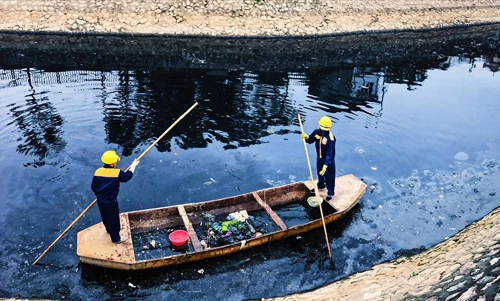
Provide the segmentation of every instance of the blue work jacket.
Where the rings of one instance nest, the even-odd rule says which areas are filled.
[[[133,172],[131,171],[124,172],[119,169],[115,168],[106,165],[96,170],[92,180],[91,188],[97,198],[97,201],[101,204],[109,204],[117,200],[117,197],[119,192],[120,182],[126,182],[130,180],[133,176]]]
[[[330,165],[334,163],[335,156],[336,152],[335,148],[336,140],[333,134],[329,131],[324,131],[320,129],[316,129],[309,135],[309,138],[305,141],[310,144],[315,142],[315,146],[317,153],[317,159],[322,159],[325,165]]]

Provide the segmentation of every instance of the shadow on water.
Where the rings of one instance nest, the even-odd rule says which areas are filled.
[[[7,235],[0,236],[0,296],[82,299],[159,300],[203,299],[236,300],[284,295],[312,289],[367,269],[378,263],[419,252],[451,236],[499,205],[500,143],[498,136],[498,73],[500,62],[500,32],[498,25],[418,34],[366,35],[313,39],[178,39],[125,37],[0,35],[0,98],[1,178],[0,225]],[[333,119],[337,145],[337,175],[353,173],[371,187],[357,208],[343,220],[328,226],[334,264],[330,264],[322,229],[215,260],[140,272],[119,272],[79,264],[75,254],[76,232],[101,221],[96,208],[90,211],[49,253],[40,267],[29,265],[86,206],[93,197],[89,189],[90,174],[100,165],[99,156],[104,149],[117,149],[125,165],[141,152],[197,100],[200,104],[140,164],[137,177],[121,189],[119,202],[122,212],[215,199],[307,179],[307,174],[296,113],[300,113],[309,131],[325,113]],[[311,213],[298,207],[282,213],[290,223],[299,223]]]

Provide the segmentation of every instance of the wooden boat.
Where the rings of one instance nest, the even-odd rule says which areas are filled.
[[[313,182],[307,181],[266,189],[218,200],[121,213],[121,235],[127,237],[126,241],[120,244],[112,244],[102,222],[78,232],[78,242],[77,253],[83,263],[121,270],[140,270],[160,267],[207,259],[234,253],[288,237],[294,236],[323,226],[318,214],[314,219],[298,225],[287,225],[287,220],[281,218],[278,208],[294,203],[306,204],[309,209],[319,212],[319,208],[310,208],[305,200],[310,196]],[[213,248],[204,248],[192,225],[197,226],[200,222],[200,213],[209,213],[213,215],[230,214],[244,209],[251,215],[258,211],[267,216],[278,230],[260,236]],[[132,236],[156,229],[181,228],[187,229],[190,238],[188,251],[157,258],[137,260],[137,252],[134,248]],[[365,193],[367,185],[352,175],[346,175],[336,178],[336,195],[331,201],[322,203],[326,224],[342,219],[359,201]]]

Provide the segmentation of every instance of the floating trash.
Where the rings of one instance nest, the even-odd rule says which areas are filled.
[[[463,161],[468,159],[469,158],[468,154],[467,154],[464,152],[459,152],[455,154],[454,158],[457,160]]]

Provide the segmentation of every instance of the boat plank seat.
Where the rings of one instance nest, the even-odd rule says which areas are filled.
[[[252,192],[252,194],[261,207],[266,210],[266,211],[269,215],[275,224],[277,225],[282,229],[280,230],[285,230],[289,229],[287,227],[281,219],[271,208],[268,204],[264,202],[256,192]]]
[[[82,257],[86,257],[106,261],[112,261],[131,264],[135,262],[135,258],[129,222],[128,213],[122,213],[120,216],[120,223],[121,227],[120,232],[120,237],[126,237],[125,241],[119,244],[113,243],[102,222],[78,232],[78,239],[77,254]]]
[[[185,210],[184,206],[178,204],[177,208],[181,217],[183,220],[185,228],[186,228],[190,238],[192,244],[196,252],[202,251],[203,249],[191,223],[189,219]]]
[[[331,206],[338,211],[343,211],[349,208],[353,202],[353,199],[360,199],[364,195],[364,191],[367,186],[353,175],[349,174],[336,178],[335,187],[335,195],[332,200],[328,201]],[[314,186],[313,182],[309,180],[309,181],[304,182],[308,189],[312,190]],[[325,200],[327,196],[327,191],[320,191],[320,196]]]

